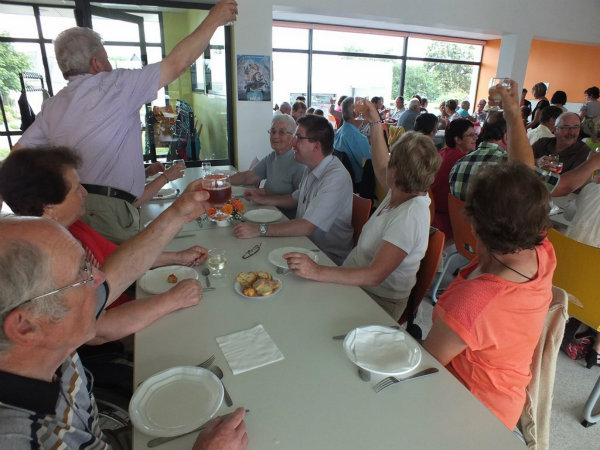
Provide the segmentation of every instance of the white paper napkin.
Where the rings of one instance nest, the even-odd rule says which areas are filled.
[[[354,354],[356,363],[367,369],[379,372],[388,373],[402,370],[406,366],[412,365],[411,356],[411,352],[405,341],[404,332],[376,326],[372,327],[359,328],[354,331],[353,341],[348,343]]]
[[[250,329],[245,330],[228,335],[216,338],[219,345],[234,375],[238,374],[270,364],[284,359],[283,355],[264,329],[262,325],[258,325]]]

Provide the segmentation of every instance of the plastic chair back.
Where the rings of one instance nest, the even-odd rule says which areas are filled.
[[[600,284],[597,277],[597,271],[600,266],[600,248],[586,245],[572,239],[553,229],[548,229],[548,238],[553,244],[557,260],[557,265],[553,278],[553,284],[565,290],[570,294],[569,301],[569,315],[576,318],[581,322],[595,329],[600,331]]]
[[[448,207],[451,224],[454,235],[454,239],[457,252],[471,261],[476,255],[476,239],[472,232],[470,223],[463,217],[462,212],[465,202],[450,194],[448,196]]]
[[[353,194],[352,219],[352,226],[354,231],[353,235],[353,239],[354,245],[356,245],[361,232],[364,225],[369,218],[371,210],[372,201],[361,197],[356,194]]]
[[[420,266],[416,276],[416,282],[409,295],[407,307],[398,321],[399,325],[407,321],[410,326],[414,320],[420,304],[433,280],[440,262],[444,246],[445,238],[444,233],[431,226],[430,231],[428,247],[424,256],[420,263]]]
[[[550,433],[550,418],[558,352],[563,336],[567,319],[567,293],[561,288],[553,286],[552,290],[553,298],[550,304],[542,332],[532,358],[531,371],[532,377],[526,389],[526,401],[518,425],[530,449],[550,449],[549,443]]]

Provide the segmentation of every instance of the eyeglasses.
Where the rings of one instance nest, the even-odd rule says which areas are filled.
[[[288,131],[280,130],[271,129],[267,130],[267,132],[268,134],[273,136],[276,135],[283,136],[287,134],[292,135],[292,133]]]
[[[90,262],[86,260],[85,265],[80,271],[90,276],[89,277],[69,285],[51,291],[26,300],[11,308],[8,312],[10,312],[28,303],[69,289],[87,284],[94,281],[93,268]],[[107,300],[109,290],[106,281],[98,287],[98,304],[96,317],[98,317],[102,311]]]
[[[463,139],[468,138],[478,137],[477,136],[477,134],[473,132],[471,133],[467,133],[463,135]]]
[[[578,125],[574,126],[559,126],[555,127],[558,129],[565,130],[579,130],[580,128],[580,126]]]
[[[309,137],[305,136],[301,136],[297,134],[294,134],[293,137],[294,139],[299,140],[307,140],[312,141],[313,139]]]

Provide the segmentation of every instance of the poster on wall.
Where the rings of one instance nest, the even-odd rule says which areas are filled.
[[[237,55],[237,69],[238,101],[271,101],[271,57],[264,55]]]

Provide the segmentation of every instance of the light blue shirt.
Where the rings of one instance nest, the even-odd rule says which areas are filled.
[[[334,142],[334,149],[347,154],[350,160],[353,170],[355,183],[362,181],[363,165],[363,159],[371,159],[371,148],[368,140],[365,136],[361,134],[357,127],[348,122],[344,122],[342,126],[336,131]]]

